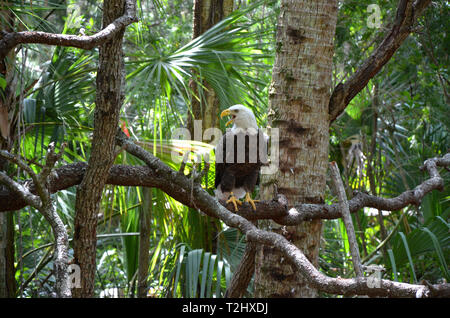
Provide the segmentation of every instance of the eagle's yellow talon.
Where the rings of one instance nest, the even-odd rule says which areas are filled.
[[[238,211],[237,204],[242,205],[242,202],[237,199],[234,195],[232,191],[230,194],[230,198],[226,201],[227,204],[231,202],[234,206],[236,212]]]
[[[250,197],[250,193],[248,192],[247,191],[245,197],[244,202],[246,202],[250,203],[254,211],[256,211],[256,207],[255,202],[259,202],[259,200],[254,200]]]

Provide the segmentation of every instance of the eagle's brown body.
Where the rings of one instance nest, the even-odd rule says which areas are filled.
[[[219,191],[218,199],[226,200],[232,191],[237,198],[243,197],[247,193],[252,193],[259,181],[261,166],[267,163],[267,142],[264,134],[260,129],[256,130],[251,128],[245,131],[241,129],[231,129],[224,135],[216,147],[216,166],[215,186]]]

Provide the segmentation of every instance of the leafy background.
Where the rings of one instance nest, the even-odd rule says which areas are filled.
[[[261,126],[265,126],[271,71],[275,50],[275,27],[280,4],[276,1],[240,1],[236,12],[195,40],[191,40],[193,1],[138,1],[139,22],[127,28],[124,46],[127,75],[126,99],[121,114],[121,124],[138,142],[174,168],[180,166],[170,153],[193,147],[206,153],[211,152],[211,144],[171,141],[174,128],[185,126],[192,98],[203,98],[189,88],[189,80],[206,79],[218,94],[221,110],[238,102],[253,108]],[[419,21],[416,32],[407,39],[393,58],[351,103],[346,111],[331,127],[330,159],[339,163],[349,195],[355,190],[370,192],[385,197],[393,197],[427,179],[428,175],[418,169],[425,159],[445,154],[449,148],[448,46],[449,4],[435,1]],[[148,273],[149,297],[222,297],[244,250],[245,240],[239,232],[184,206],[159,190],[134,187],[107,186],[104,191],[98,223],[96,295],[100,297],[135,297],[137,285],[139,216],[146,215],[150,218],[150,260]],[[95,93],[95,80],[98,51],[25,45],[18,52],[17,68],[20,80],[17,93],[23,97],[19,128],[27,133],[15,145],[14,151],[33,164],[34,170],[39,171],[48,143],[68,141],[63,164],[87,160],[90,151]],[[383,277],[399,281],[416,283],[424,279],[434,283],[449,280],[449,172],[442,171],[447,190],[428,194],[420,205],[389,213],[364,209],[352,215],[364,265],[383,265]],[[28,206],[15,215],[18,297],[49,297],[53,291],[51,230],[40,214]],[[396,1],[380,1],[382,28],[367,27],[367,7],[372,1],[339,1],[339,18],[336,32],[333,83],[343,82],[373,50],[395,14]],[[17,30],[41,30],[71,34],[92,34],[101,28],[101,9],[96,1],[54,1],[12,2],[11,8],[18,18]],[[324,221],[319,268],[329,276],[349,277],[353,275],[345,229],[341,220]],[[58,212],[73,235],[75,189],[71,188],[53,195]],[[116,163],[136,165],[142,162],[122,152]],[[213,168],[203,184],[212,193]],[[331,203],[336,200],[328,190],[326,202]],[[378,214],[382,214],[385,235],[380,226]],[[25,179],[21,171],[16,171],[17,177]]]

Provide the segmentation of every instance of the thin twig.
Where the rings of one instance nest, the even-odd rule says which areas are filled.
[[[178,173],[184,174],[185,167],[188,160],[189,160],[189,156],[191,152],[190,151],[186,151],[188,152],[184,153],[183,158],[178,171],[180,172]]]

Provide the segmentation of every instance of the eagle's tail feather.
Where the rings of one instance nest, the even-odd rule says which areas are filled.
[[[219,185],[215,191],[215,197],[219,200],[224,200],[224,201],[228,199],[231,193],[229,192],[223,192],[221,188],[221,185]],[[239,199],[244,197],[246,193],[245,189],[241,187],[237,188],[235,188],[230,192],[233,192],[234,196]]]

